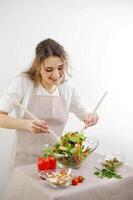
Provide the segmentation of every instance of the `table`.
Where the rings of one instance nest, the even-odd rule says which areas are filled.
[[[121,168],[119,173],[123,175],[123,179],[103,179],[97,178],[94,174],[95,169],[93,168],[98,165],[98,161],[103,156],[97,153],[92,153],[83,164],[79,170],[73,170],[73,174],[78,175],[82,175],[86,178],[84,182],[75,186],[70,185],[68,188],[62,189],[56,189],[49,186],[45,180],[40,179],[38,174],[37,169],[35,164],[23,166],[15,168],[15,169],[10,179],[7,187],[5,196],[4,200],[82,200],[133,200],[133,169],[125,165]]]

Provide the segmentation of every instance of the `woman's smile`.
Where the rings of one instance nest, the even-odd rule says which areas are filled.
[[[63,79],[64,75],[65,68],[62,59],[56,56],[51,56],[47,58],[44,63],[41,70],[41,75],[43,86],[47,88],[45,89],[51,88],[51,90],[53,86],[60,84]]]

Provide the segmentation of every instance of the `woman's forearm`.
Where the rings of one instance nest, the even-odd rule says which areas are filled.
[[[0,114],[0,127],[3,128],[11,129],[24,130],[28,130],[29,128],[29,121],[31,120],[25,119],[15,118],[10,116],[6,114]]]

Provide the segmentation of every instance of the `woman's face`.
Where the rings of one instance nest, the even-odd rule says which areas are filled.
[[[43,81],[52,86],[53,86],[57,85],[61,83],[64,77],[65,70],[65,66],[64,63],[61,58],[55,56],[51,56],[49,57],[45,60],[41,66],[41,72],[40,70],[42,81]]]

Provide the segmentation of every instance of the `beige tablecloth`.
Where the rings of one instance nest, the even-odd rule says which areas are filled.
[[[98,160],[102,158],[102,156],[96,153],[91,154],[81,168],[77,170],[73,170],[73,174],[78,175],[82,175],[86,178],[84,182],[75,186],[70,185],[68,188],[62,189],[55,189],[48,185],[45,180],[40,179],[37,172],[36,165],[29,165],[16,168],[13,173],[8,184],[4,200],[82,200],[133,200],[133,169],[129,167],[125,166],[122,167],[119,173],[123,175],[123,179],[101,179],[97,178],[94,174],[95,169],[93,168],[98,165]]]

